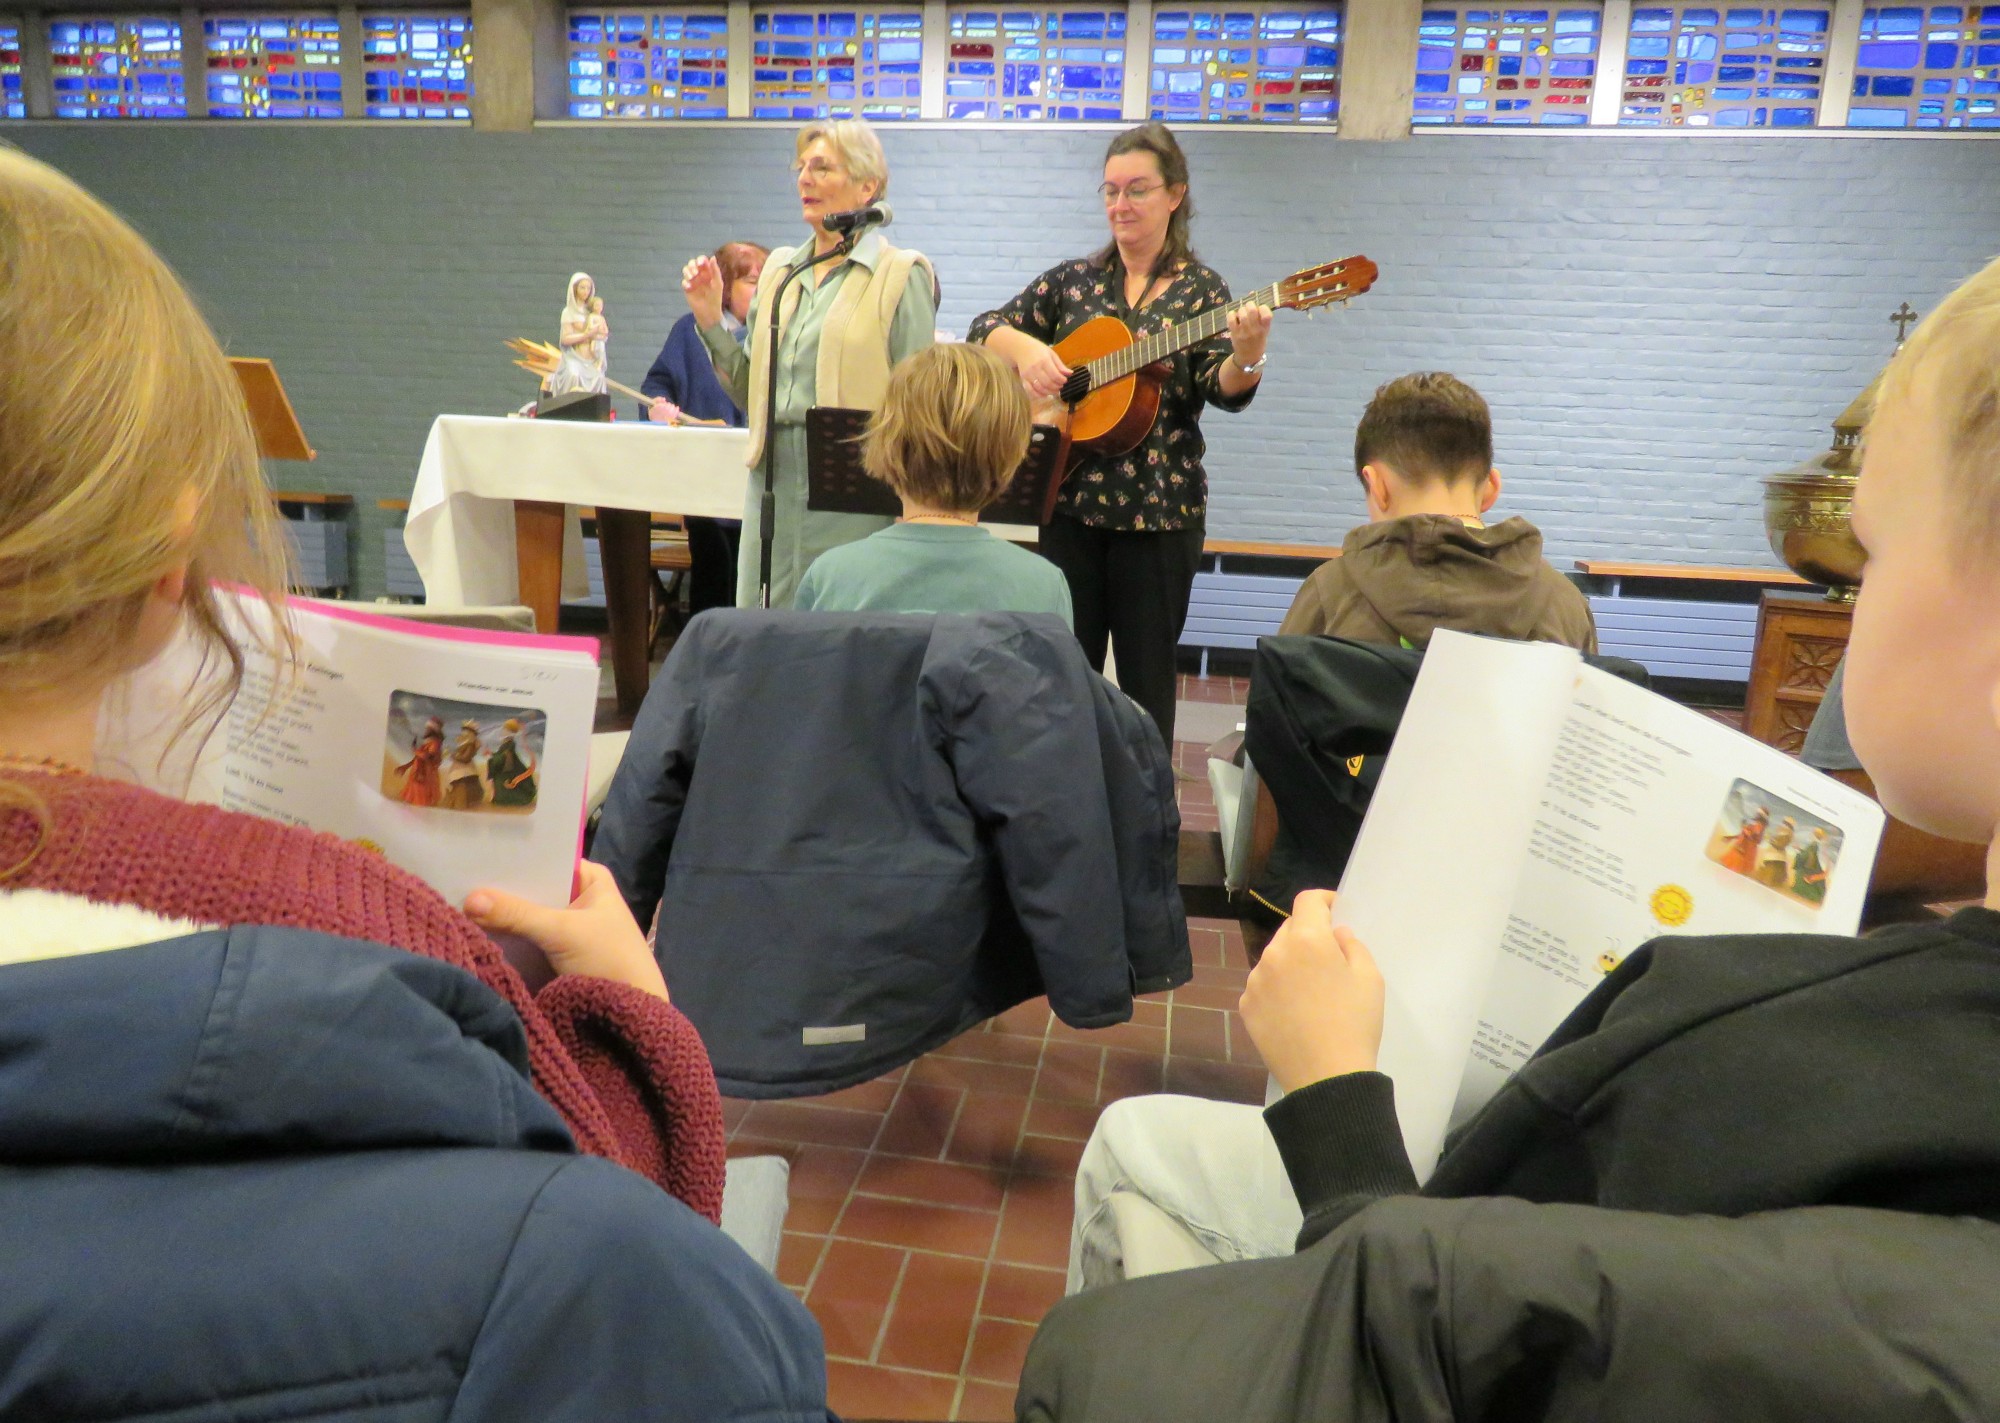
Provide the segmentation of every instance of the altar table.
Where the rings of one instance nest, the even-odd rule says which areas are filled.
[[[696,517],[741,518],[744,508],[748,435],[742,430],[632,423],[598,423],[445,415],[436,419],[427,438],[404,526],[404,541],[432,604],[527,604],[534,612],[539,631],[554,632],[562,597],[582,595],[584,570],[580,537],[564,506],[597,507],[613,668],[620,710],[635,713],[645,693],[648,668],[650,515],[654,510]]]

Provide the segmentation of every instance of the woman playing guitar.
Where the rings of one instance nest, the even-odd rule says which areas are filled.
[[[1039,545],[1069,581],[1078,637],[1093,665],[1101,670],[1110,641],[1121,686],[1151,714],[1172,750],[1176,695],[1175,654],[1203,541],[1207,489],[1199,418],[1206,403],[1234,412],[1249,405],[1261,375],[1272,311],[1248,304],[1228,316],[1227,332],[1168,357],[1157,418],[1140,442],[1124,454],[1083,453],[1072,467]],[[1188,239],[1192,205],[1185,156],[1165,125],[1149,124],[1118,134],[1107,149],[1101,193],[1112,239],[1101,252],[1051,268],[1008,304],[973,321],[968,339],[983,342],[1013,362],[1033,399],[1054,399],[1072,371],[1051,347],[1093,318],[1111,315],[1140,335],[1231,302],[1224,279],[1196,259]]]

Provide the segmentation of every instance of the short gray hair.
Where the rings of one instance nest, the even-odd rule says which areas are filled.
[[[864,119],[818,120],[801,128],[795,144],[795,164],[802,162],[806,150],[817,140],[824,139],[835,152],[850,176],[861,182],[876,184],[875,199],[886,196],[889,177],[888,163],[880,141],[872,126]]]

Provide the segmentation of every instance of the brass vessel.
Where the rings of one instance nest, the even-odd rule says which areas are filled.
[[[1793,468],[1764,479],[1764,518],[1772,551],[1788,568],[1812,583],[1825,587],[1830,601],[1851,602],[1855,599],[1866,555],[1851,530],[1852,497],[1858,477],[1861,436],[1874,407],[1880,384],[1880,376],[1835,420],[1833,448]]]

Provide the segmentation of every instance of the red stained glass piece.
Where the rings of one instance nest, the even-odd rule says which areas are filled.
[[[1541,82],[1539,79],[1531,78],[1524,81],[1524,87],[1529,90],[1538,90],[1541,86]]]
[[[1500,91],[1511,91],[1518,90],[1520,86],[1520,81],[1513,78],[1501,78],[1496,80],[1496,89]]]
[[[992,59],[995,47],[987,43],[954,43],[951,47],[951,57],[955,59]]]
[[[1485,66],[1485,59],[1481,54],[1461,55],[1460,68],[1461,72],[1484,72]]]

